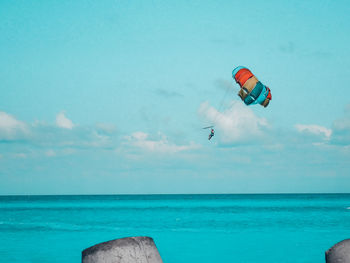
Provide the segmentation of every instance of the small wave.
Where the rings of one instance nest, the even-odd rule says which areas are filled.
[[[345,209],[350,210],[350,207],[346,207]]]

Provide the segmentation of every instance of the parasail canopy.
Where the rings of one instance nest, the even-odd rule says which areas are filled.
[[[265,107],[267,107],[269,103],[272,98],[270,89],[259,81],[253,73],[247,68],[243,66],[238,66],[233,70],[232,75],[233,79],[240,85],[240,90],[238,93],[238,95],[246,105],[260,104]]]

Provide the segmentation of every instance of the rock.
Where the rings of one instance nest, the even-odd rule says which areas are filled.
[[[118,239],[98,244],[89,248],[85,249],[82,253],[82,263],[163,263],[159,253],[152,238],[148,237],[128,237],[126,238]]]
[[[350,239],[346,239],[336,244],[326,251],[326,263],[350,263]]]

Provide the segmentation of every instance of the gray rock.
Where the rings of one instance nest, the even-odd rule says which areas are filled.
[[[85,249],[82,253],[82,263],[163,263],[159,253],[152,238],[148,237],[128,237],[126,238],[118,239],[98,244],[89,248]]]
[[[326,263],[350,263],[350,239],[346,239],[336,244],[326,251]]]

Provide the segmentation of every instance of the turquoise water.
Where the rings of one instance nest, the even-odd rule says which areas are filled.
[[[153,237],[156,244],[165,263],[257,262],[286,262],[325,262],[324,252],[335,243],[350,237],[350,194],[291,194],[287,195],[148,195],[120,196],[116,195],[104,196],[0,196],[0,262],[81,262],[81,250],[97,243],[123,237],[144,235]]]

